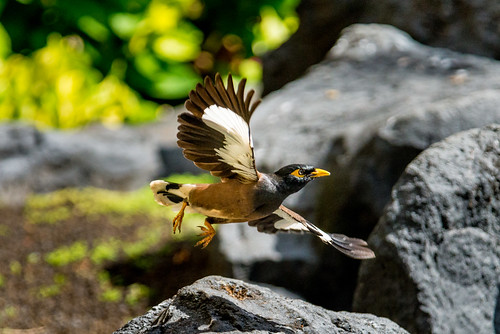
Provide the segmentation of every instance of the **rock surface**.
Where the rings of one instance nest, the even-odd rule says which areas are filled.
[[[344,28],[355,23],[370,23],[389,24],[408,33],[415,39],[424,44],[451,49],[456,51],[486,56],[500,59],[500,40],[498,32],[498,18],[500,14],[500,8],[496,0],[471,1],[473,0],[454,1],[411,0],[407,1],[387,0],[302,0],[297,8],[300,24],[298,29],[291,38],[277,49],[270,52],[263,57],[264,77],[264,94],[269,93],[296,79],[305,72],[307,68],[319,62],[335,42]]]
[[[362,314],[342,312],[333,312],[297,299],[291,299],[277,294],[269,289],[246,283],[242,281],[216,276],[208,276],[182,289],[172,298],[161,303],[144,315],[132,320],[113,334],[194,333],[338,333],[383,333],[394,334],[407,332],[390,320],[367,314]]]
[[[421,154],[408,166],[393,190],[391,202],[369,240],[377,255],[376,260],[364,262],[361,267],[359,281],[354,302],[354,310],[361,312],[367,312],[388,317],[413,333],[487,333],[500,332],[498,306],[500,302],[500,226],[499,222],[500,204],[500,125],[492,125],[483,128],[461,132],[433,145]]]
[[[27,194],[34,192],[46,192],[68,187],[78,187],[91,186],[121,190],[132,190],[146,185],[165,168],[161,165],[160,145],[174,145],[176,132],[175,115],[172,114],[161,122],[134,127],[124,127],[114,130],[97,125],[80,130],[70,131],[40,131],[31,126],[18,123],[5,123],[0,125],[0,201],[10,204],[22,204]]]

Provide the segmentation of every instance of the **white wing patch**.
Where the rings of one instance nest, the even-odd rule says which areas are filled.
[[[244,120],[244,119],[229,109],[213,105],[204,110],[202,121],[208,126],[224,135],[225,139],[222,148],[215,150],[221,161],[235,168],[231,171],[236,173],[249,180],[257,180],[257,176],[254,164],[252,147],[253,149],[253,144],[248,124]]]

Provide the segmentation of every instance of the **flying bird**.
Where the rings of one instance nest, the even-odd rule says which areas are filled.
[[[166,206],[181,207],[173,222],[173,233],[180,232],[185,210],[188,209],[206,216],[204,226],[200,226],[202,239],[195,246],[201,245],[203,249],[208,245],[216,233],[212,225],[229,223],[246,222],[251,226],[256,226],[259,232],[274,233],[279,231],[309,233],[317,236],[325,243],[334,247],[341,252],[355,259],[368,259],[376,256],[363,240],[339,234],[326,233],[298,214],[282,205],[283,201],[290,195],[300,190],[311,181],[331,174],[325,170],[305,164],[290,164],[271,174],[259,172],[256,168],[252,138],[249,125],[250,119],[261,100],[252,103],[253,89],[244,95],[246,80],[241,80],[236,91],[230,74],[225,88],[221,75],[216,74],[214,83],[210,78],[206,77],[203,85],[199,83],[190,93],[185,105],[187,111],[178,115],[178,146],[183,149],[184,156],[200,168],[221,179],[221,182],[212,184],[180,184],[157,180],[150,183],[156,203]]]

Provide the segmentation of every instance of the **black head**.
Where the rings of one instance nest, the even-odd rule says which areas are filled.
[[[313,167],[313,166],[302,164],[291,164],[283,167],[274,173],[277,177],[286,192],[293,193],[298,191],[315,178],[330,175],[330,173],[325,170]]]

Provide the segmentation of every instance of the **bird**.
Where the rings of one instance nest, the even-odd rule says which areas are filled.
[[[335,248],[347,256],[357,259],[372,259],[376,256],[364,240],[325,232],[297,213],[284,206],[282,202],[290,195],[300,190],[307,184],[316,179],[330,175],[328,171],[306,164],[289,164],[272,173],[260,173],[256,167],[252,136],[250,130],[250,119],[261,100],[252,101],[255,91],[250,89],[245,96],[246,79],[241,79],[236,90],[230,73],[225,86],[221,76],[218,72],[213,81],[209,76],[205,77],[203,84],[199,83],[191,90],[185,103],[185,111],[178,115],[177,145],[182,149],[184,157],[193,162],[198,167],[209,172],[214,176],[220,178],[220,182],[209,184],[182,184],[159,180],[152,181],[149,185],[158,204],[180,210],[173,219],[173,233],[180,232],[185,211],[196,212],[206,216],[203,226],[199,226],[202,232],[199,236],[204,237],[194,245],[206,248],[216,234],[213,224],[244,223],[256,227],[259,232],[274,233],[281,231],[287,232],[310,233],[320,238],[322,242]]]

